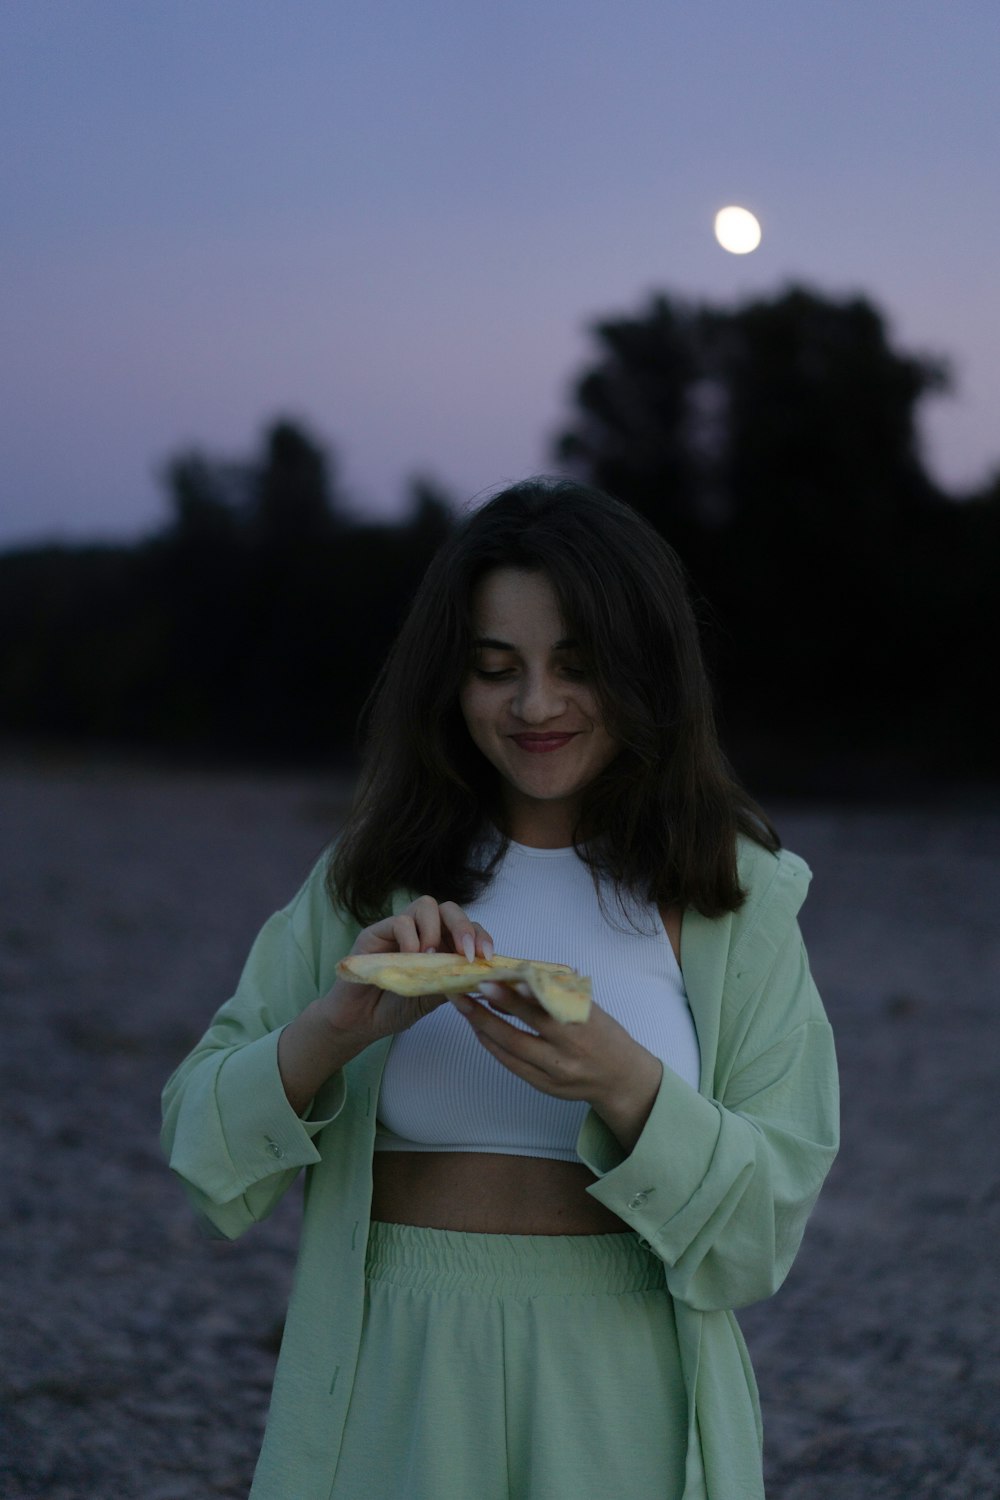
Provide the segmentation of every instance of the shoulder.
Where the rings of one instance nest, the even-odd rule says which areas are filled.
[[[682,968],[703,1051],[711,1069],[717,1098],[722,1096],[727,1078],[742,1056],[760,1054],[806,1021],[821,1016],[796,920],[812,875],[803,859],[784,849],[774,853],[748,840],[739,843],[738,872],[746,898],[738,910],[710,920],[691,910],[685,913],[682,935]]]
[[[734,926],[746,934],[760,923],[786,925],[795,919],[805,900],[812,877],[812,871],[801,857],[782,847],[775,853],[748,839],[740,839],[738,847],[738,876],[747,898],[734,917]]]
[[[806,861],[785,848],[774,853],[750,839],[739,839],[737,853],[738,878],[745,897],[738,910],[710,919],[691,909],[685,913],[682,934],[682,952],[699,972],[715,974],[715,982],[720,985],[722,971],[740,981],[761,969],[797,926],[797,915],[804,902],[812,876]]]
[[[328,885],[327,878],[332,846],[322,852],[301,887],[282,912],[295,942],[317,971],[326,981],[339,958],[350,950],[360,930],[360,925],[353,916],[334,901]]]
[[[748,840],[741,840],[738,855],[739,877],[747,898],[733,917],[728,939],[728,968],[743,990],[756,984],[769,969],[776,955],[794,935],[799,943],[797,918],[808,892],[813,873],[802,858],[785,848],[774,853]]]

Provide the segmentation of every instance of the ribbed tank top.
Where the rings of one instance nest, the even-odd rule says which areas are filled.
[[[511,842],[485,891],[464,909],[492,935],[497,953],[567,964],[592,978],[594,999],[640,1043],[697,1089],[701,1062],[697,1038],[679,967],[655,904],[629,899],[623,916],[612,888],[603,887],[604,910],[590,872],[573,849],[535,849]],[[588,1105],[547,1096],[513,1074],[480,1046],[468,1022],[447,1002],[393,1040],[382,1077],[375,1150],[487,1152],[576,1161],[575,1142]]]

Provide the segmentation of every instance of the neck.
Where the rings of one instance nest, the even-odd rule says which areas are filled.
[[[504,809],[506,833],[513,841],[531,848],[548,849],[567,848],[573,844],[575,820],[565,807],[557,804],[549,805],[543,803],[517,807],[508,806]]]

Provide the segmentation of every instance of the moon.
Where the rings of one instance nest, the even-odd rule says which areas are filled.
[[[740,255],[747,254],[755,250],[761,242],[761,227],[759,221],[750,211],[738,206],[728,206],[723,208],[715,215],[714,226],[715,237],[722,248],[730,253]]]

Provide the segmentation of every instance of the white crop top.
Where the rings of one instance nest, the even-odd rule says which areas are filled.
[[[630,925],[621,914],[612,890],[606,891],[607,918],[602,910],[590,871],[572,849],[537,849],[510,843],[487,888],[465,911],[491,934],[498,953],[565,963],[592,978],[594,999],[636,1040],[697,1089],[701,1054],[681,973],[657,909],[653,903],[629,902]],[[587,1109],[585,1102],[560,1100],[542,1093],[507,1070],[479,1044],[468,1022],[448,1002],[393,1039],[382,1076],[375,1150],[487,1152],[577,1161],[575,1142]]]

